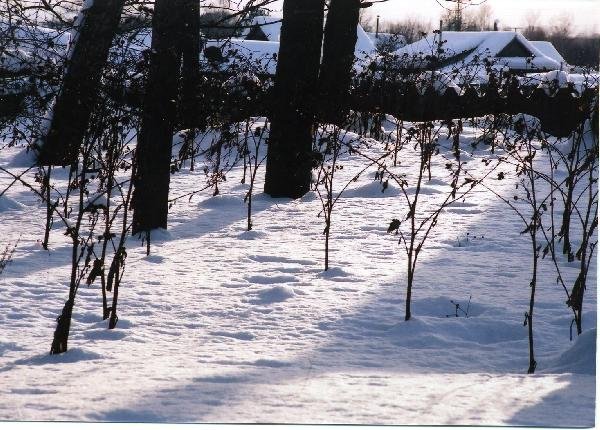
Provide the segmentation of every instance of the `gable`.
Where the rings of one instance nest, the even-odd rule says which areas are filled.
[[[248,33],[245,38],[247,40],[268,41],[270,40],[260,26],[256,24],[252,27]]]
[[[498,57],[532,57],[533,53],[526,47],[516,38],[515,38],[509,43],[501,50],[495,55]]]

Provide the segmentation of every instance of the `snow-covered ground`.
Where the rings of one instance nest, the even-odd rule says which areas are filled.
[[[389,222],[407,212],[399,190],[391,184],[383,193],[372,168],[350,187],[333,212],[330,270],[323,273],[323,219],[317,217],[321,204],[313,191],[300,200],[273,199],[261,193],[264,170],[260,170],[254,205],[254,231],[245,233],[246,209],[243,198],[249,186],[240,184],[241,169],[235,168],[217,196],[204,195],[179,201],[171,210],[168,231],[154,232],[150,257],[138,239],[129,239],[126,274],[120,292],[118,327],[110,331],[101,317],[100,286],[82,286],[76,301],[68,353],[48,356],[56,319],[68,294],[70,246],[57,221],[48,252],[41,247],[46,209],[25,188],[16,186],[0,199],[0,247],[21,238],[11,263],[0,276],[0,420],[43,420],[364,424],[594,426],[595,414],[596,272],[594,264],[584,302],[584,334],[569,342],[570,312],[549,260],[542,260],[534,322],[537,372],[527,376],[528,358],[527,330],[522,320],[529,303],[530,243],[517,216],[483,187],[445,211],[417,266],[412,321],[404,322],[406,257],[394,236],[386,233]],[[434,157],[433,178],[423,189],[424,208],[449,189],[443,157]],[[172,177],[173,197],[202,185],[204,173],[185,169]],[[469,153],[474,130],[465,128],[462,159],[470,159],[471,170],[478,173],[485,165]],[[365,165],[357,156],[343,157],[340,178],[350,179]],[[18,172],[19,147],[0,150],[0,164]],[[401,151],[399,172],[408,172],[418,165],[415,151],[407,146]],[[511,197],[515,181],[489,181],[496,191]],[[457,318],[452,300],[470,313]],[[0,176],[0,190],[10,181],[4,174]]]

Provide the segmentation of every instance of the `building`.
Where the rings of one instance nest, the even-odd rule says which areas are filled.
[[[383,52],[392,52],[397,50],[406,45],[406,39],[403,35],[399,34],[388,33],[378,32],[380,33],[372,32],[367,32],[367,34],[378,51]]]
[[[264,41],[279,42],[280,40],[282,18],[275,16],[256,16],[247,24],[247,28],[243,29],[242,33],[240,38],[246,40]]]
[[[219,40],[210,40],[206,42],[203,59],[214,65],[220,64],[220,69],[226,69],[232,65],[244,63],[245,67],[253,69],[255,73],[271,75],[275,74],[281,32],[282,18],[274,16],[256,16],[248,23],[239,38],[235,38]],[[357,25],[357,41],[355,49],[355,54],[359,63],[363,64],[376,54],[376,47],[362,27]]]
[[[519,32],[506,31],[491,31],[463,32],[446,31],[435,32],[416,42],[402,47],[395,52],[402,66],[410,70],[436,70],[451,76],[457,82],[463,84],[478,81],[482,83],[486,83],[489,69],[508,70],[520,75],[528,73],[543,72],[558,70],[565,65],[564,60],[553,47],[542,43],[533,43],[529,41]]]
[[[282,23],[282,17],[274,16],[256,16],[250,21],[242,32],[240,39],[252,41],[275,42],[280,42],[281,29]],[[357,36],[356,53],[359,57],[373,54],[376,48],[374,43],[369,35],[364,30],[359,24],[357,27]]]

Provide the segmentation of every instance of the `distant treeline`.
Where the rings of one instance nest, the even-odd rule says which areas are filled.
[[[586,35],[572,36],[544,31],[544,29],[532,29],[523,31],[524,36],[531,40],[542,40],[551,42],[567,62],[572,65],[585,66],[598,69],[600,62],[600,35],[596,34],[592,35]]]

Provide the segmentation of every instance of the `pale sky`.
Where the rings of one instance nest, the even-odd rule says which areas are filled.
[[[526,23],[525,16],[534,15],[538,16],[539,25],[547,24],[557,17],[566,16],[572,20],[574,33],[589,32],[600,33],[600,0],[486,0],[485,2],[493,9],[493,19],[499,19],[499,27],[524,27]],[[384,3],[378,3],[367,9],[371,15],[375,16],[379,13],[381,22],[396,20],[411,16],[432,22],[433,27],[437,28],[440,15],[445,11],[438,3],[453,9],[455,3],[444,0],[395,0],[389,0]],[[472,3],[480,3],[485,0],[471,0]],[[478,6],[470,6],[466,9],[474,10]],[[282,0],[276,2],[281,6]]]
[[[526,21],[525,17],[529,14],[539,15],[539,24],[545,24],[557,17],[566,16],[571,18],[575,33],[593,31],[600,33],[600,0],[488,0],[484,2],[492,8],[494,18],[499,20],[500,29],[505,26],[516,27],[523,27]],[[374,5],[369,10],[372,15],[380,14],[380,21],[400,19],[409,16],[420,17],[427,21],[431,20],[433,24],[439,21],[439,15],[445,11],[435,0],[388,0],[387,2]],[[455,3],[444,0],[438,0],[443,5],[453,9]],[[472,3],[481,3],[483,0],[473,0]],[[467,9],[475,10],[478,6],[471,6]]]

